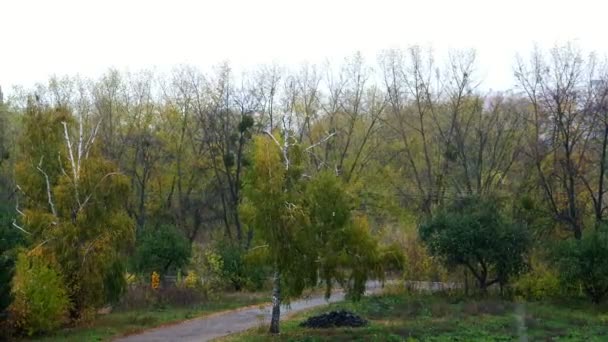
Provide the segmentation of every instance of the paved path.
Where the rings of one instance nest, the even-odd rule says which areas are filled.
[[[216,338],[243,331],[263,324],[267,324],[270,321],[271,305],[267,305],[260,307],[252,307],[208,316],[190,320],[173,325],[148,330],[140,334],[128,336],[114,340],[117,342],[133,342],[164,341],[194,342],[209,341]],[[340,301],[344,299],[344,294],[340,292],[334,293],[328,301],[322,296],[317,296],[292,302],[289,308],[282,307],[281,318],[284,318],[290,314],[329,303]],[[375,293],[381,291],[381,284],[378,282],[370,282],[367,286],[367,293]]]

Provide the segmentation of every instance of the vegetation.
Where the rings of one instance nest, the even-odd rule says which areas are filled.
[[[28,255],[23,252],[18,257],[12,288],[14,299],[10,308],[12,319],[16,329],[22,329],[29,335],[42,332],[49,332],[61,325],[67,317],[69,306],[67,290],[60,276],[41,254]]]
[[[44,342],[65,341],[73,342],[86,341],[108,341],[120,336],[132,334],[151,328],[174,323],[215,313],[247,306],[265,303],[267,299],[265,295],[239,294],[224,295],[212,300],[198,303],[191,303],[187,306],[169,306],[152,308],[150,307],[137,309],[119,310],[99,317],[94,321],[74,327],[68,327],[47,335],[32,338],[32,340]]]
[[[589,233],[580,240],[570,241],[564,242],[557,251],[559,264],[558,263],[559,274],[566,289],[575,290],[582,288],[585,295],[589,297],[595,304],[599,303],[608,292],[608,267],[605,262],[608,255],[608,236],[603,225],[599,230]]]
[[[145,233],[138,241],[138,245],[134,257],[135,268],[137,271],[145,274],[157,271],[162,272],[162,274],[169,274],[171,270],[174,272],[186,266],[190,260],[191,249],[189,241],[178,231],[173,227],[162,227]]]
[[[568,43],[515,61],[515,88],[505,92],[486,92],[478,80],[475,51],[452,51],[445,65],[421,47],[381,51],[376,64],[355,53],[338,66],[303,65],[296,68],[265,66],[243,74],[234,73],[226,62],[206,74],[190,66],[179,66],[169,73],[108,71],[97,79],[52,76],[46,83],[0,95],[0,304],[2,329],[18,335],[49,334],[65,326],[94,325],[101,312],[182,306],[208,302],[234,291],[272,291],[273,317],[270,331],[279,332],[280,305],[322,284],[328,297],[339,284],[354,301],[361,300],[367,281],[387,277],[443,282],[473,295],[497,296],[492,287],[499,286],[502,297],[546,301],[561,296],[575,301],[585,297],[601,307],[608,291],[608,272],[604,268],[606,251],[606,170],[608,150],[608,64]],[[45,289],[34,285],[42,281],[50,285]],[[470,278],[477,283],[476,290],[469,287]],[[543,303],[529,305],[542,311]]]
[[[262,331],[255,329],[221,339],[221,341],[396,341],[451,341],[455,340],[472,341],[509,341],[518,340],[524,337],[530,340],[603,341],[608,334],[605,324],[605,308],[590,307],[581,302],[529,303],[516,303],[499,299],[480,299],[441,295],[409,295],[401,293],[368,297],[356,303],[340,303],[296,315],[284,324],[281,336],[273,337]],[[341,309],[346,309],[371,321],[367,327],[353,328],[338,328],[316,329],[303,328],[299,325],[306,317],[323,312]]]
[[[470,271],[477,281],[479,288],[485,291],[487,287],[497,283],[505,286],[509,279],[519,274],[525,267],[526,254],[530,244],[529,233],[525,228],[505,221],[494,202],[480,201],[474,198],[467,198],[433,217],[430,221],[420,226],[420,236],[432,255],[439,257],[449,266],[459,265],[464,266]]]

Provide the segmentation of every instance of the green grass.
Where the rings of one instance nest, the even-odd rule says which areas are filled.
[[[608,341],[608,311],[606,307],[599,307],[583,302],[555,303],[515,303],[498,299],[475,299],[437,295],[409,295],[403,293],[376,296],[365,298],[358,303],[345,302],[299,314],[282,323],[281,333],[277,338],[266,334],[266,327],[261,327],[239,334],[226,337],[223,341],[346,341],[517,341],[520,337],[519,331],[524,332],[530,341]],[[371,321],[367,327],[357,328],[309,329],[298,327],[299,323],[311,315],[336,309],[348,309]]]
[[[237,294],[224,295],[219,298],[187,308],[175,308],[169,307],[145,310],[125,311],[119,311],[99,316],[87,325],[62,330],[50,335],[37,338],[30,341],[42,341],[46,342],[65,341],[81,342],[86,341],[107,341],[115,337],[138,332],[150,328],[182,321],[218,312],[266,302],[268,301],[268,294],[258,293],[254,294],[236,293]]]

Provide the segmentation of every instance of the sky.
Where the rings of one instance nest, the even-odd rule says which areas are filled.
[[[401,0],[344,1],[334,0],[227,0],[220,1],[144,0],[0,0],[0,84],[5,91],[15,85],[30,86],[37,82],[44,82],[52,75],[76,75],[96,77],[111,67],[133,71],[153,68],[162,72],[181,64],[190,64],[205,70],[227,59],[237,71],[270,63],[293,65],[303,62],[319,63],[326,60],[337,62],[359,50],[373,64],[379,52],[388,48],[405,48],[414,44],[433,47],[440,59],[451,49],[476,48],[478,60],[478,77],[488,89],[505,90],[513,86],[513,69],[516,53],[526,56],[535,44],[545,49],[572,40],[587,52],[595,51],[601,56],[608,55],[605,14],[608,9],[608,0],[460,0]]]

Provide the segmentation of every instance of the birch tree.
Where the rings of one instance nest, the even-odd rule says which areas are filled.
[[[72,317],[78,317],[85,311],[117,299],[123,287],[124,256],[134,237],[133,232],[134,225],[124,209],[130,189],[128,179],[118,171],[115,165],[101,156],[96,139],[99,125],[85,126],[84,115],[80,114],[75,117],[65,108],[46,108],[31,104],[25,119],[25,126],[21,140],[23,153],[17,166],[17,184],[20,191],[20,201],[16,211],[21,217],[12,225],[30,236],[32,243],[31,248],[57,262],[64,277],[72,306]]]

